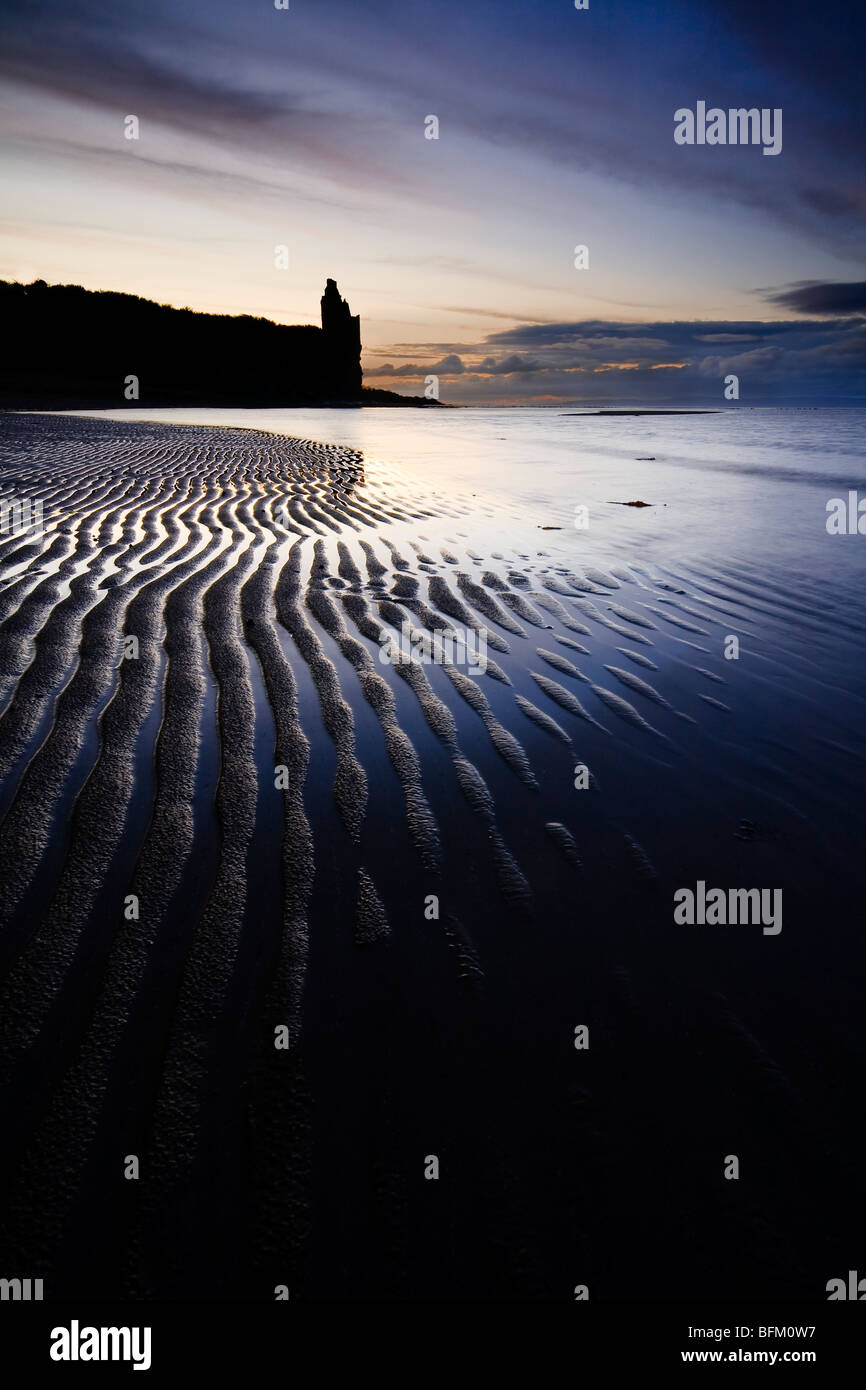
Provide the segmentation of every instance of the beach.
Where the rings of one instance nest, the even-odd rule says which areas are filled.
[[[823,1297],[826,1280],[855,1266],[864,1236],[858,1198],[863,1123],[850,1099],[864,1083],[862,872],[864,727],[862,537],[828,534],[826,502],[862,485],[858,411],[766,412],[627,419],[531,412],[285,411],[0,416],[1,495],[42,502],[39,534],[0,537],[0,814],[4,1267],[31,1270],[57,1290],[156,1298],[368,1297],[598,1297]],[[676,921],[675,892],[779,891],[776,919]],[[412,632],[424,660],[405,658]]]

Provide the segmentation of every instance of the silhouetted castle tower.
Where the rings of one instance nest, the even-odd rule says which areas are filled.
[[[362,387],[360,321],[360,316],[352,316],[348,303],[341,297],[335,280],[328,278],[321,302],[321,316],[327,366],[328,379],[335,395],[348,398],[360,397]]]

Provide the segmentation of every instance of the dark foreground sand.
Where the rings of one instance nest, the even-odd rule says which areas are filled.
[[[856,872],[857,705],[808,659],[809,601],[747,567],[652,574],[641,564],[566,569],[525,553],[478,549],[467,503],[369,478],[358,453],[256,432],[10,415],[0,423],[3,494],[43,499],[44,535],[0,538],[2,981],[3,1273],[45,1278],[47,1291],[270,1299],[277,1283],[302,1296],[569,1296],[578,1283],[597,1297],[823,1295],[826,1281],[862,1261],[862,1123],[854,1101],[866,1054]],[[784,888],[784,931],[674,926],[672,892],[700,878],[710,885]],[[405,621],[430,633],[460,623],[486,638],[488,667],[380,663],[379,638]],[[729,632],[755,655],[748,672],[723,660]],[[723,1180],[727,1155],[740,1156],[742,1179]],[[589,1027],[589,1050],[574,1049],[577,1026]],[[140,1161],[138,1181],[123,1178],[128,1155]],[[590,769],[587,789],[573,786],[578,763]],[[439,1181],[424,1178],[429,1155],[439,1158]]]

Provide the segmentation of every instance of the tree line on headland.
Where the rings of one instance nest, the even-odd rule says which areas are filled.
[[[58,409],[196,405],[262,407],[302,405],[431,404],[435,402],[362,387],[360,318],[352,315],[334,280],[329,279],[321,301],[322,326],[285,326],[260,317],[217,315],[159,304],[131,294],[87,290],[79,286],[0,281],[0,319],[4,328],[0,350],[0,407],[15,409]]]

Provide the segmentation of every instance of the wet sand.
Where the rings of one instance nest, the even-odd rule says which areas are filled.
[[[501,525],[496,505],[386,474],[350,449],[248,430],[16,415],[0,420],[2,491],[43,500],[44,534],[0,539],[2,934],[3,1268],[28,1270],[53,1292],[271,1299],[278,1283],[298,1297],[569,1297],[580,1282],[596,1297],[653,1296],[822,1297],[826,1280],[857,1265],[861,1122],[849,1101],[864,1072],[863,955],[857,918],[863,698],[830,680],[811,644],[819,601],[824,639],[862,640],[863,624],[806,575],[780,585],[754,565],[693,562],[677,571],[588,557],[584,565],[487,543]],[[696,882],[784,888],[785,931],[771,940],[756,926],[687,928],[673,924],[672,892]],[[380,643],[408,623],[434,640],[456,623],[487,642],[488,666],[380,662]],[[743,1180],[723,1180],[725,1155],[740,1155]],[[123,1180],[127,1155],[139,1157],[140,1179]],[[730,633],[741,642],[740,662],[724,660]],[[439,1157],[440,1180],[424,1179],[427,1156]],[[577,1026],[589,1027],[589,1050],[574,1049]]]

